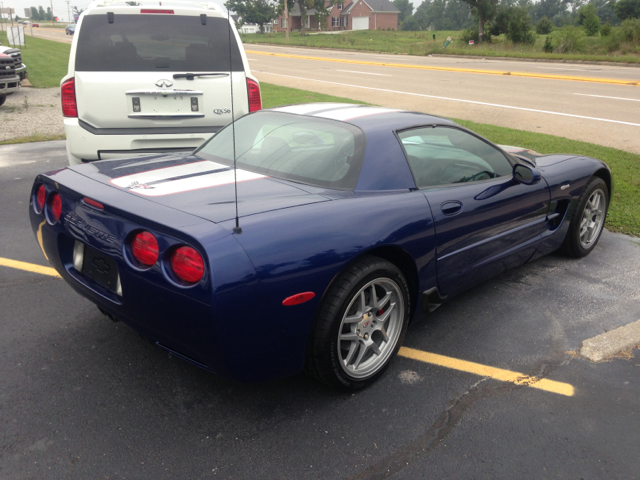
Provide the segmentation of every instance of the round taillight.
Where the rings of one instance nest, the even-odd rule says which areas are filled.
[[[140,264],[146,267],[150,267],[157,262],[159,254],[159,249],[157,241],[153,234],[147,231],[143,231],[136,234],[133,238],[130,245],[132,255]]]
[[[51,198],[51,213],[53,222],[59,221],[61,215],[62,205],[61,197],[58,193],[54,193]]]
[[[38,212],[42,211],[44,207],[46,195],[45,187],[41,184],[37,190],[36,195],[36,203]]]
[[[171,267],[175,275],[180,279],[188,283],[193,284],[199,281],[204,276],[204,262],[201,256],[193,247],[183,246],[175,250],[172,254],[170,260]]]

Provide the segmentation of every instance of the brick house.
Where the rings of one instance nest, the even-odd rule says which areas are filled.
[[[296,1],[293,9],[289,11],[290,31],[297,31],[301,30],[302,21],[302,17],[299,5]],[[316,9],[308,9],[306,18],[305,27],[306,30],[319,30],[319,25],[317,11]],[[273,21],[273,32],[282,32],[286,31],[286,20],[283,14]]]
[[[332,5],[327,23],[327,30],[398,30],[398,18],[399,10],[388,0],[348,0],[343,4]]]
[[[319,24],[317,12],[314,8],[307,10],[305,28],[309,30],[397,30],[399,10],[388,0],[346,0],[345,2],[332,5],[327,1],[325,5],[328,11],[326,23],[322,28],[318,28]],[[300,31],[302,19],[299,6],[296,2],[294,9],[289,12],[290,31]],[[273,21],[273,32],[282,32],[286,31],[286,18],[282,15]]]

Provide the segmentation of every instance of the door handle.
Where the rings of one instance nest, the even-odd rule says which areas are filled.
[[[457,214],[461,212],[463,206],[460,201],[452,200],[454,201],[446,201],[441,204],[441,210],[444,215],[448,216],[452,216]]]

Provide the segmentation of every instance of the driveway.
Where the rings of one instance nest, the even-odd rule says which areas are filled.
[[[583,340],[640,319],[640,240],[606,231],[592,255],[578,261],[552,255],[502,275],[438,308],[427,320],[411,327],[404,345],[442,363],[397,357],[380,381],[358,394],[337,394],[303,375],[262,385],[240,385],[210,375],[149,344],[123,324],[111,322],[58,278],[1,265],[7,259],[48,267],[30,228],[27,211],[31,184],[36,174],[66,166],[64,142],[58,142],[0,146],[0,371],[0,479],[149,479],[280,478],[284,479],[457,478],[637,478],[640,471],[640,350],[626,352],[604,363],[591,363],[575,354]],[[501,381],[490,374],[493,367],[537,379],[531,382]],[[484,370],[454,368],[459,364],[480,365]],[[559,388],[538,388],[542,380]]]

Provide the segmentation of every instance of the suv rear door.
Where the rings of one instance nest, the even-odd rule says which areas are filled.
[[[200,15],[198,10],[189,11],[182,9],[181,14],[174,10],[141,10],[132,15],[130,6],[126,14],[97,9],[84,16],[78,29],[74,70],[78,118],[96,128],[132,129],[166,127],[211,127],[213,132],[231,121],[231,104],[230,71],[233,70],[234,109],[237,117],[248,112],[247,86],[243,62],[235,33],[226,18]]]

